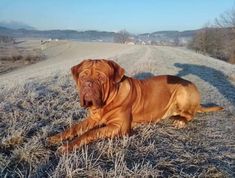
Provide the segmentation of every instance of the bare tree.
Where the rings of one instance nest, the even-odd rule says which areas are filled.
[[[228,53],[229,57],[229,62],[235,64],[235,5],[232,9],[220,15],[220,17],[215,19],[216,25],[221,28],[224,29],[223,32],[224,40],[224,44],[226,49],[226,53]]]
[[[15,39],[13,37],[0,35],[0,44],[3,43],[14,43],[15,41]]]
[[[208,22],[205,26],[204,24],[204,28],[203,28],[197,33],[193,39],[191,44],[190,45],[191,48],[196,50],[198,52],[202,52],[204,54],[209,54],[214,43],[212,39],[214,38],[214,33],[212,33],[212,28],[211,28],[209,23]]]
[[[180,46],[180,38],[178,34],[177,34],[174,39],[173,45],[174,44],[176,46]]]
[[[129,32],[126,31],[126,30],[122,30],[118,32],[114,38],[114,42],[119,43],[123,43],[123,44],[127,42],[129,40],[130,36]]]
[[[233,10],[228,11],[220,16],[220,17],[215,19],[215,25],[211,26],[212,25],[207,24],[205,28],[201,29],[189,45],[189,47],[196,50],[196,51],[208,54],[212,56],[226,61],[235,64],[235,8],[231,9]]]
[[[235,26],[235,7],[230,10],[220,15],[220,17],[215,19],[216,24],[220,27],[225,28],[233,28],[234,30]]]

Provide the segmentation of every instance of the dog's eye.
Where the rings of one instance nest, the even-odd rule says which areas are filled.
[[[85,80],[87,77],[87,75],[85,74],[80,74],[79,77],[80,80]]]
[[[102,74],[98,74],[97,76],[98,80],[102,83],[105,83],[106,79]]]

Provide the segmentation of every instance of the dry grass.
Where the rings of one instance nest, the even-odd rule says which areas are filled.
[[[38,45],[26,46],[25,42],[19,42],[21,43],[5,44],[0,44],[0,74],[6,73],[18,68],[22,67],[26,65],[33,64],[42,60],[46,58],[45,57],[42,53],[41,50]]]
[[[37,83],[30,82],[19,88],[14,88],[1,96],[0,113],[1,118],[0,127],[1,144],[0,149],[0,169],[1,177],[95,177],[117,177],[124,176],[137,177],[141,176],[166,177],[234,177],[234,134],[231,134],[232,130],[224,123],[224,119],[219,119],[215,122],[208,119],[210,117],[216,117],[215,113],[200,115],[185,129],[177,130],[172,127],[170,120],[154,125],[144,125],[134,129],[133,136],[110,140],[103,140],[96,142],[84,147],[69,155],[65,155],[61,156],[57,155],[55,147],[48,147],[45,141],[48,136],[63,130],[74,122],[78,121],[86,116],[86,111],[79,107],[78,97],[71,76],[56,76]],[[228,122],[233,121],[226,111],[220,113]]]
[[[172,120],[166,120],[158,124],[138,126],[130,137],[118,138],[111,140],[101,140],[83,147],[72,154],[60,156],[56,151],[57,147],[47,146],[46,138],[71,126],[74,122],[78,122],[86,116],[86,111],[79,106],[79,99],[72,76],[68,75],[69,67],[63,67],[68,63],[72,65],[73,61],[69,60],[70,54],[78,50],[77,56],[85,50],[94,52],[97,46],[91,49],[88,44],[80,50],[80,44],[73,43],[73,47],[62,53],[60,48],[51,52],[52,56],[56,52],[61,52],[61,58],[50,59],[40,64],[43,66],[33,65],[27,71],[10,75],[2,78],[0,100],[0,177],[103,177],[230,177],[235,177],[235,136],[234,127],[235,119],[234,108],[235,102],[234,93],[235,89],[233,80],[230,79],[234,70],[233,66],[189,51],[175,48],[163,47],[135,46],[135,48],[130,48],[129,53],[121,53],[115,56],[120,64],[125,67],[127,74],[142,78],[158,74],[168,74],[179,75],[196,83],[202,94],[203,104],[214,102],[225,107],[225,111],[214,113],[200,114],[189,124],[187,128],[178,130],[172,127]],[[98,51],[104,50],[104,54],[117,48],[116,46],[109,50],[110,44],[98,46]],[[3,85],[12,83],[16,85]],[[64,69],[60,72],[58,68]],[[38,77],[41,72],[42,76]]]

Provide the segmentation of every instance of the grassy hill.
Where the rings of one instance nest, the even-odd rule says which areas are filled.
[[[82,43],[71,41],[49,42],[42,51],[46,59],[35,64],[0,75],[0,171],[1,177],[112,177],[127,176],[134,177],[157,176],[164,177],[234,177],[234,153],[235,135],[234,131],[235,113],[235,81],[233,77],[235,66],[185,49],[172,47],[126,45],[106,43]],[[127,75],[139,78],[145,78],[153,75],[168,74],[181,76],[195,83],[200,91],[203,104],[217,104],[224,107],[225,111],[205,114],[198,114],[192,122],[184,129],[175,129],[172,125],[172,120],[166,120],[157,124],[143,125],[134,129],[133,134],[129,137],[101,140],[88,145],[69,155],[59,156],[56,151],[57,147],[52,147],[47,144],[46,138],[69,127],[74,123],[80,121],[87,115],[87,111],[80,107],[79,99],[73,79],[70,73],[70,67],[88,58],[108,58],[116,61],[125,68]]]

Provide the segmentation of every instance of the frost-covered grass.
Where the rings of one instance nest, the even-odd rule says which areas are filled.
[[[142,78],[158,74],[167,73],[176,75],[182,73],[179,65],[175,63],[191,64],[183,77],[191,80],[197,84],[202,94],[203,103],[214,103],[224,106],[226,110],[216,113],[198,114],[192,122],[184,129],[175,129],[172,125],[172,120],[166,120],[157,124],[141,125],[133,130],[133,134],[129,137],[101,140],[85,146],[69,155],[57,155],[56,147],[47,145],[46,138],[69,127],[74,123],[78,122],[86,116],[86,111],[79,106],[79,99],[72,76],[68,73],[56,73],[42,77],[24,81],[19,85],[3,89],[0,94],[0,177],[118,177],[122,176],[137,177],[149,176],[158,177],[234,177],[235,163],[235,135],[234,131],[235,116],[234,109],[235,101],[233,97],[234,85],[227,76],[235,69],[231,66],[231,71],[221,71],[220,67],[229,69],[229,65],[218,62],[213,66],[203,60],[201,64],[213,69],[197,75],[194,70],[202,72],[205,68],[198,68],[200,62],[191,59],[185,60],[192,54],[192,58],[204,60],[210,60],[205,57],[183,50],[163,47],[149,47],[143,46],[136,50],[130,50],[129,53],[113,56],[126,69],[128,74]],[[217,82],[210,81],[206,76],[213,77]],[[224,85],[224,91],[220,88]],[[175,52],[175,58],[172,57]],[[204,79],[201,75],[205,75]]]

